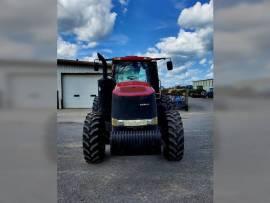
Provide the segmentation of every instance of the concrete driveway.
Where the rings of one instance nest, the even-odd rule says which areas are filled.
[[[160,155],[148,156],[109,156],[109,148],[106,149],[107,155],[103,163],[95,165],[90,165],[86,164],[82,156],[81,137],[84,117],[89,110],[62,110],[58,112],[58,135],[57,139],[58,153],[58,196],[59,202],[213,202],[213,147],[212,143],[213,127],[213,113],[212,115],[213,101],[210,99],[195,99],[190,98],[190,112],[181,112],[183,119],[185,134],[185,152],[184,159],[179,162],[169,162]]]

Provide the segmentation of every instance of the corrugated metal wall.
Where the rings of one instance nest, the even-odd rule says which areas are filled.
[[[75,74],[100,74],[100,78],[102,75],[102,70],[96,71],[95,72],[94,67],[88,67],[74,66],[58,65],[57,70],[57,82],[58,100],[58,104],[59,108],[62,108],[62,87],[63,89],[62,84],[61,79],[62,81],[62,75],[67,73],[70,74],[74,73]]]

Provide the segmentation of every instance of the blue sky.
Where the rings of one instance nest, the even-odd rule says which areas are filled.
[[[79,5],[76,0],[58,0],[58,48],[57,53],[59,58],[87,60],[93,60],[97,51],[109,57],[131,55],[165,56],[172,57],[175,69],[172,73],[167,72],[163,64],[161,64],[160,75],[162,82],[164,86],[170,86],[182,84],[191,84],[192,80],[209,78],[213,77],[213,54],[212,49],[213,17],[212,2],[187,0],[182,1],[172,0],[165,1],[161,0],[157,1],[133,0],[82,0]]]

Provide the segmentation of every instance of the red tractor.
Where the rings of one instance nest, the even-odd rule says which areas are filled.
[[[172,71],[173,67],[170,58],[154,58],[133,56],[129,56],[109,59],[105,59],[102,55],[98,53],[98,58],[101,63],[95,63],[95,68],[96,72],[101,66],[103,69],[103,76],[98,82],[98,95],[94,100],[92,111],[86,117],[83,130],[83,152],[86,163],[97,163],[102,161],[105,156],[105,145],[109,143],[111,155],[127,155],[158,154],[162,152],[166,159],[173,161],[179,161],[183,158],[184,152],[184,133],[183,124],[179,112],[172,109],[173,105],[169,97],[160,93],[160,83],[158,75],[157,60],[167,60],[167,69]],[[108,68],[107,61],[111,61],[112,65],[112,74],[108,77],[107,70]]]

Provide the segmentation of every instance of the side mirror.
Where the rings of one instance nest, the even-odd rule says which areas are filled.
[[[94,71],[99,71],[99,64],[96,62],[94,62]]]
[[[172,70],[173,68],[173,66],[172,61],[167,61],[167,70]]]

